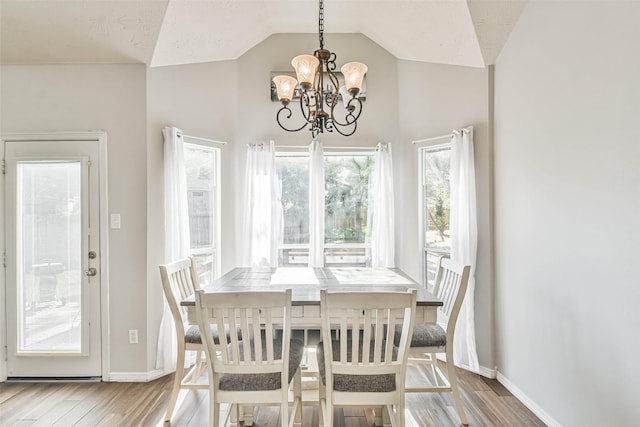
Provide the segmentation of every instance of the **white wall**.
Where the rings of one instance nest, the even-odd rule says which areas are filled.
[[[147,246],[146,221],[146,88],[145,65],[55,65],[51,66],[1,66],[1,129],[5,133],[89,130],[103,129],[107,132],[108,146],[108,194],[109,211],[121,214],[123,228],[109,232],[110,288],[110,343],[111,355],[111,371],[146,371],[146,267],[143,261]],[[139,329],[139,345],[128,344],[128,329]]]
[[[637,425],[640,418],[640,378],[638,366],[640,318],[637,314],[640,297],[640,126],[640,56],[638,48],[640,37],[640,2],[529,2],[497,62],[495,84],[495,187],[498,368],[502,375],[548,415],[547,423],[568,426],[604,426]]]
[[[398,248],[397,256],[399,267],[418,281],[422,281],[421,268],[418,205],[418,145],[412,145],[410,141],[447,134],[454,130],[470,125],[474,125],[474,135],[478,220],[478,249],[476,274],[475,313],[478,358],[481,366],[490,370],[494,369],[493,298],[492,253],[491,182],[490,93],[491,74],[489,69],[484,69],[405,61],[398,61],[399,101],[399,125],[401,137],[394,151],[397,196],[400,203],[396,211]],[[448,138],[433,142],[437,144],[449,142]]]
[[[233,166],[235,153],[234,133],[236,93],[237,60],[220,62],[152,68],[148,72],[148,154],[149,158],[148,195],[149,216],[148,221],[148,302],[149,308],[148,325],[149,335],[154,337],[148,345],[149,371],[155,368],[157,336],[162,315],[163,297],[158,265],[169,261],[164,258],[163,140],[162,129],[166,126],[177,126],[187,135],[228,142],[221,149],[221,221],[223,225],[221,232],[221,261],[220,272],[224,273],[235,266],[235,249],[236,239],[233,232],[236,216],[234,209],[236,194],[233,187],[235,171]]]

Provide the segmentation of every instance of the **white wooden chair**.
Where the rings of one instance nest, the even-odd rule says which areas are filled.
[[[458,316],[467,288],[470,272],[470,266],[454,262],[446,258],[441,258],[439,263],[433,292],[437,298],[443,301],[443,306],[438,308],[438,324],[419,324],[415,326],[410,345],[410,354],[423,354],[423,358],[410,358],[409,363],[423,363],[430,367],[434,383],[424,386],[406,387],[406,393],[419,392],[451,392],[462,424],[469,425],[466,416],[458,387],[453,355],[454,333]],[[437,363],[437,357],[438,353],[445,354],[447,376],[442,372]],[[400,331],[396,328],[396,343],[401,339]]]
[[[230,334],[221,343],[208,336],[204,339],[210,383],[210,426],[219,427],[220,404],[231,404],[231,426],[237,425],[240,406],[280,405],[281,426],[301,426],[301,388],[300,363],[303,353],[303,342],[291,338],[291,289],[284,291],[251,291],[206,293],[200,289],[194,294],[200,329],[214,325],[220,330],[238,330],[238,334]],[[293,379],[293,411],[289,417],[289,386]]]
[[[204,353],[205,348],[202,342],[198,326],[189,326],[187,320],[187,313],[185,308],[180,306],[180,301],[192,295],[198,287],[197,277],[191,259],[187,258],[159,266],[164,294],[169,306],[175,324],[177,343],[177,359],[175,377],[167,410],[165,416],[165,421],[170,421],[174,410],[180,389],[208,389],[208,383],[197,382],[205,362]],[[185,374],[185,360],[186,352],[196,351],[196,361]]]
[[[383,407],[383,418],[395,426],[404,427],[404,390],[409,343],[413,328],[416,302],[416,289],[405,292],[331,292],[321,289],[322,342],[318,343],[317,354],[320,376],[320,405],[321,425],[333,427],[333,407],[361,406],[366,407]],[[398,345],[394,345],[394,334],[397,325],[400,332]],[[332,336],[332,330],[338,333]]]

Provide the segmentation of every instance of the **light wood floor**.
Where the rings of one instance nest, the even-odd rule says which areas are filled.
[[[173,376],[169,376],[147,383],[0,383],[0,426],[146,426],[161,427]],[[458,370],[463,399],[470,426],[545,426],[540,420],[499,383],[462,370]],[[440,427],[457,426],[459,422],[450,394],[416,393],[406,395],[406,427]],[[208,397],[206,391],[183,391],[181,404],[174,414],[171,426],[194,427],[206,426],[208,419]],[[335,427],[370,427],[374,424],[371,415],[365,409],[335,409]],[[254,427],[277,427],[279,420],[279,408],[264,407],[257,411]],[[304,406],[303,411],[303,426],[318,426],[318,406]],[[418,370],[411,368],[408,377],[410,381],[423,375],[422,367]]]

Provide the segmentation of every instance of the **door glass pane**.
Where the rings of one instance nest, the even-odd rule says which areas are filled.
[[[18,272],[17,276],[18,302],[18,352],[51,352],[80,353],[82,349],[82,312],[81,307],[82,295],[82,243],[81,162],[30,162],[17,164],[17,236]]]

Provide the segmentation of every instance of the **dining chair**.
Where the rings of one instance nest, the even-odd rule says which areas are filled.
[[[320,374],[320,405],[321,425],[333,427],[333,407],[383,407],[383,419],[395,426],[404,427],[404,390],[409,343],[414,322],[417,292],[413,289],[405,292],[354,292],[321,290],[322,341],[318,344],[317,355]],[[394,332],[399,326],[400,336],[398,344],[394,346]]]
[[[458,386],[453,353],[454,335],[458,316],[467,289],[470,272],[470,266],[455,262],[446,258],[440,258],[435,280],[433,294],[444,303],[438,310],[437,324],[419,324],[414,327],[413,333],[410,343],[410,351],[411,355],[422,354],[420,358],[409,358],[409,363],[425,364],[430,368],[432,379],[429,385],[406,387],[405,391],[409,393],[420,392],[451,392],[462,425],[468,425]],[[439,367],[437,358],[439,354],[445,356],[446,376]],[[395,342],[399,343],[403,336],[400,329],[396,328]]]
[[[205,362],[204,353],[205,349],[201,339],[199,326],[189,326],[187,319],[187,312],[185,307],[180,306],[180,301],[194,294],[195,289],[199,288],[196,274],[191,258],[185,258],[159,266],[164,294],[171,312],[175,327],[177,343],[177,359],[175,376],[165,417],[165,421],[170,421],[175,407],[180,389],[209,389],[208,384],[198,380]],[[185,359],[188,352],[196,352],[195,362],[185,374]],[[217,329],[211,332],[217,337]]]
[[[220,404],[231,404],[230,415],[231,426],[237,426],[240,406],[280,405],[281,427],[301,426],[301,384],[300,367],[304,346],[303,341],[291,338],[291,289],[283,291],[246,291],[205,293],[202,289],[195,292],[196,310],[201,330],[214,324],[219,330],[238,330],[239,334],[231,334],[221,341],[208,336],[204,340],[209,376],[210,426],[219,427]],[[291,417],[289,413],[289,387],[293,381],[293,402]]]

